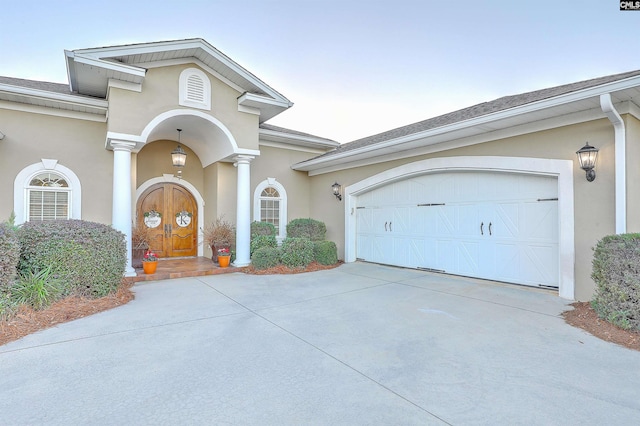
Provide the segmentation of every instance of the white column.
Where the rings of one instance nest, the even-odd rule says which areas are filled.
[[[241,155],[235,158],[236,163],[233,165],[237,167],[237,207],[236,230],[236,258],[234,264],[236,266],[246,266],[250,264],[250,227],[251,219],[250,215],[251,199],[250,176],[250,162],[255,157],[251,156]]]
[[[116,141],[110,142],[114,152],[113,187],[112,218],[112,223],[113,227],[126,235],[127,258],[127,262],[125,270],[125,276],[135,276],[136,274],[132,264],[131,254],[132,244],[131,240],[132,228],[132,193],[131,189],[132,185],[131,166],[131,151],[135,147],[135,143]]]

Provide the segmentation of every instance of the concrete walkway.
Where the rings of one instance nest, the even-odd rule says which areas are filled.
[[[0,424],[118,425],[143,424],[323,425],[536,424],[553,425],[640,424],[640,353],[599,340],[564,323],[559,316],[568,304],[550,292],[357,262],[317,273],[281,276],[253,276],[240,273],[152,282],[135,285],[136,299],[125,306],[62,325],[0,347]]]

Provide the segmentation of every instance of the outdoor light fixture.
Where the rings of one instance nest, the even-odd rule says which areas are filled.
[[[578,156],[580,166],[586,173],[586,177],[587,181],[591,182],[595,180],[596,174],[594,169],[596,164],[597,156],[599,150],[596,148],[591,146],[587,143],[581,149],[576,152]]]
[[[341,186],[339,183],[336,182],[331,186],[333,194],[340,202],[342,199],[341,190]]]
[[[180,145],[180,137],[182,129],[177,129],[178,133],[178,146],[171,152],[172,162],[174,167],[181,168],[185,166],[186,160],[186,153]],[[182,170],[178,170],[178,178],[182,178],[181,177]]]

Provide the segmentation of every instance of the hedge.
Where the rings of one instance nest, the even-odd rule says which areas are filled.
[[[20,248],[19,241],[13,226],[8,223],[0,223],[0,292],[4,292],[10,288],[14,282],[17,274],[17,268],[20,255]]]
[[[596,291],[591,303],[594,309],[600,317],[622,328],[640,330],[640,234],[622,234],[618,235],[606,236],[598,242],[594,250],[592,277],[596,284]]]
[[[337,253],[337,248],[335,243],[331,241],[314,241],[314,257],[317,262],[323,265],[332,265],[338,262]]]
[[[312,241],[321,241],[325,239],[326,231],[326,226],[323,222],[308,218],[299,218],[291,221],[287,226],[287,236],[293,238],[306,238]]]
[[[259,270],[263,269],[267,269],[276,266],[280,263],[280,257],[281,253],[279,248],[266,246],[257,249],[253,254],[252,259],[252,264],[254,268]]]
[[[79,220],[58,220],[43,222],[26,222],[18,231],[21,248],[18,270],[21,275],[27,275],[51,267],[53,277],[65,281],[65,293],[84,296],[101,297],[115,291],[121,282],[124,272],[127,260],[125,235],[109,226],[103,224]]]
[[[293,268],[305,267],[314,260],[314,247],[313,242],[306,238],[288,238],[290,237],[284,239],[281,248],[281,261],[286,267]]]
[[[274,225],[270,223],[266,222],[254,221],[251,225],[250,231],[252,240],[256,236],[268,236],[270,235],[276,237],[276,229]]]

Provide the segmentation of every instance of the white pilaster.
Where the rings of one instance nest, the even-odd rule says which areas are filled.
[[[111,145],[113,149],[114,155],[113,186],[112,221],[113,227],[125,234],[126,238],[127,254],[127,262],[125,270],[125,276],[136,276],[135,271],[131,265],[132,263],[131,255],[132,244],[131,240],[132,232],[132,194],[131,189],[132,185],[131,166],[131,153],[136,143],[120,141],[111,141]]]
[[[251,219],[250,215],[251,201],[250,174],[250,163],[254,156],[240,155],[235,158],[236,162],[234,165],[237,167],[237,207],[236,230],[236,258],[234,264],[236,266],[246,266],[250,264],[250,227]]]

